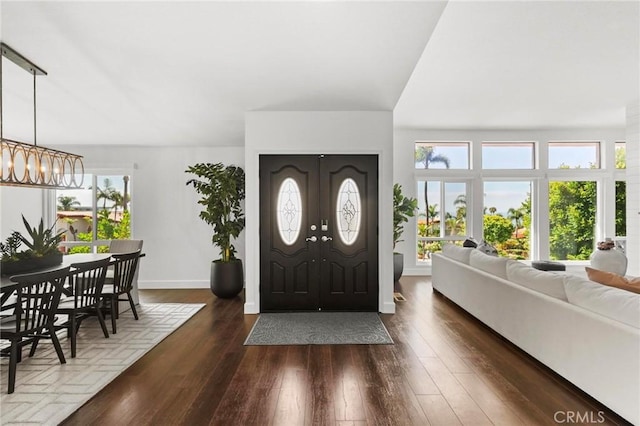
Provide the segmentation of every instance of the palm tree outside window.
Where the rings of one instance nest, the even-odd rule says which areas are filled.
[[[57,210],[56,230],[65,230],[63,245],[68,253],[83,253],[95,251],[108,251],[108,240],[131,238],[130,196],[130,177],[125,174],[119,175],[113,174],[105,175],[85,174],[86,188],[77,190],[56,190]]]

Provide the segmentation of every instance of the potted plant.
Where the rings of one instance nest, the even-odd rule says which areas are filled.
[[[58,245],[62,241],[64,230],[56,234],[54,231],[55,224],[51,227],[45,229],[43,221],[41,218],[38,228],[31,226],[22,214],[22,219],[30,238],[29,240],[19,232],[15,231],[6,239],[5,243],[0,243],[1,261],[1,271],[2,275],[11,275],[28,272],[54,266],[62,263],[62,254],[58,249]],[[27,250],[18,251],[23,244],[27,247]]]
[[[203,208],[198,217],[213,227],[212,243],[220,249],[221,255],[220,259],[212,261],[210,281],[211,290],[217,296],[223,298],[233,298],[242,291],[244,282],[242,260],[235,258],[236,250],[231,241],[239,236],[245,225],[244,212],[241,204],[245,197],[245,175],[243,169],[232,165],[226,166],[221,163],[199,163],[189,167],[185,172],[199,177],[188,180],[186,184],[194,187],[198,194],[203,195],[198,202]]]
[[[417,199],[405,197],[402,193],[402,186],[396,183],[394,186],[394,197],[393,199],[394,215],[393,221],[394,225],[393,246],[394,250],[394,282],[398,281],[402,275],[404,262],[404,257],[402,253],[395,252],[396,244],[404,240],[400,239],[404,230],[403,227],[405,222],[408,222],[408,218],[414,216],[417,208]]]

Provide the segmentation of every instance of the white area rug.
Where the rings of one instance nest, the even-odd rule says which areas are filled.
[[[56,425],[70,415],[122,372],[169,335],[205,306],[204,304],[142,304],[137,307],[140,320],[136,321],[130,311],[122,312],[117,322],[117,334],[104,338],[97,319],[92,317],[84,321],[78,334],[76,358],[71,358],[69,341],[66,337],[66,331],[58,332],[67,363],[61,366],[50,340],[41,340],[34,357],[28,358],[29,345],[24,347],[22,362],[18,364],[15,393],[7,395],[8,358],[2,357],[1,364],[0,402],[0,421],[1,425],[22,424],[35,424]],[[107,317],[107,327],[111,333],[110,321]]]

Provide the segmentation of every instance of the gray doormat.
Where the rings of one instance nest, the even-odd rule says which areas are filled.
[[[310,345],[353,344],[393,344],[393,341],[377,313],[373,312],[296,312],[294,313],[268,313],[260,315],[244,344],[245,345]]]

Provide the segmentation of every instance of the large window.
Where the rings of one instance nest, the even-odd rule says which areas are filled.
[[[486,141],[419,141],[415,143],[415,161],[416,197],[419,203],[416,236],[418,262],[429,261],[431,253],[439,251],[444,242],[461,243],[465,238],[483,239],[495,246],[501,256],[517,259],[551,259],[565,261],[587,261],[597,242],[611,236],[624,245],[626,230],[626,174],[625,142],[612,140],[594,141],[555,140],[549,141]]]
[[[85,188],[74,190],[56,190],[56,197],[57,215],[56,228],[65,231],[63,245],[68,253],[85,253],[95,251],[103,252],[108,250],[107,241],[114,239],[129,239],[131,235],[131,228],[130,205],[131,200],[130,179],[129,175],[107,175],[85,174]]]

